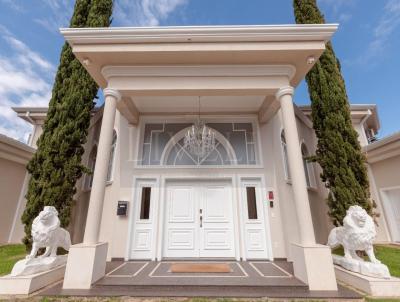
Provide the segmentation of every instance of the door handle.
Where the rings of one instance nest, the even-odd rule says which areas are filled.
[[[200,228],[202,228],[202,224],[203,218],[204,217],[200,216]]]

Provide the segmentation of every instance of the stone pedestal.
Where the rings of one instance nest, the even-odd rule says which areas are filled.
[[[341,267],[336,265],[335,268],[335,273],[338,280],[342,282],[360,290],[372,296],[383,297],[400,297],[400,278],[390,277],[389,279],[379,278],[372,277],[349,271]]]
[[[295,277],[306,283],[311,291],[337,291],[337,286],[331,252],[330,248],[326,246],[317,244],[308,246],[297,244],[291,244],[293,263]]]
[[[54,283],[63,279],[65,271],[65,264],[52,269],[48,271],[41,272],[33,275],[17,276],[13,276],[9,275],[0,277],[0,295],[27,295],[38,290]]]
[[[105,275],[106,261],[108,245],[107,243],[98,243],[96,244],[79,244],[71,246],[69,252],[65,275],[64,279],[63,288],[68,289],[89,289],[93,283],[97,281]]]
[[[333,255],[333,263],[342,267],[347,270],[364,275],[377,278],[389,279],[391,278],[390,273],[387,266],[383,264],[379,263],[374,263],[366,261],[353,259],[348,259],[344,257],[336,255]]]
[[[61,255],[63,256],[49,257],[40,257],[29,259],[24,259],[17,262],[14,266],[10,275],[10,276],[14,277],[19,276],[23,276],[37,274],[43,272],[49,271],[55,268],[60,266],[64,266],[67,262],[67,255]]]

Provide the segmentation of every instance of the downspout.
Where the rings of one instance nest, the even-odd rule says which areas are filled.
[[[361,121],[361,123],[360,123],[362,128],[363,132],[362,132],[365,139],[367,143],[368,146],[369,142],[369,141],[366,135],[364,125],[368,119],[372,114],[371,110],[369,109],[368,108],[367,113],[365,116]]]
[[[34,120],[32,119],[30,115],[30,111],[27,111],[25,115],[27,119],[28,119],[31,124],[35,124]]]
[[[37,124],[35,122],[31,117],[30,112],[31,111],[27,111],[25,115],[26,119],[33,125],[33,129],[32,133],[29,134],[28,140],[27,144],[30,146],[32,146],[34,135],[34,134],[36,131]]]

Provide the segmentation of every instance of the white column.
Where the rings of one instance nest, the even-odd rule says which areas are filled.
[[[288,158],[293,191],[294,199],[296,207],[299,225],[300,235],[300,244],[307,245],[315,245],[315,238],[309,202],[305,174],[303,164],[302,156],[298,134],[292,98],[294,91],[293,87],[288,86],[280,89],[276,94],[277,101],[280,101],[282,113],[285,136],[287,144]]]
[[[109,88],[103,90],[105,101],[102,122],[96,160],[90,197],[88,212],[84,237],[84,244],[93,244],[97,243],[99,234],[102,215],[104,197],[109,158],[110,160],[110,154],[115,117],[117,102],[120,100],[121,96],[119,92]]]

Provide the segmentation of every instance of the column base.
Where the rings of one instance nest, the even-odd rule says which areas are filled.
[[[337,291],[337,285],[332,257],[330,248],[326,246],[317,244],[309,246],[305,246],[300,244],[291,244],[292,255],[295,277],[306,283],[311,291]]]
[[[95,244],[77,244],[70,247],[63,286],[64,289],[90,289],[91,285],[105,275],[106,262],[108,243],[99,243]]]

